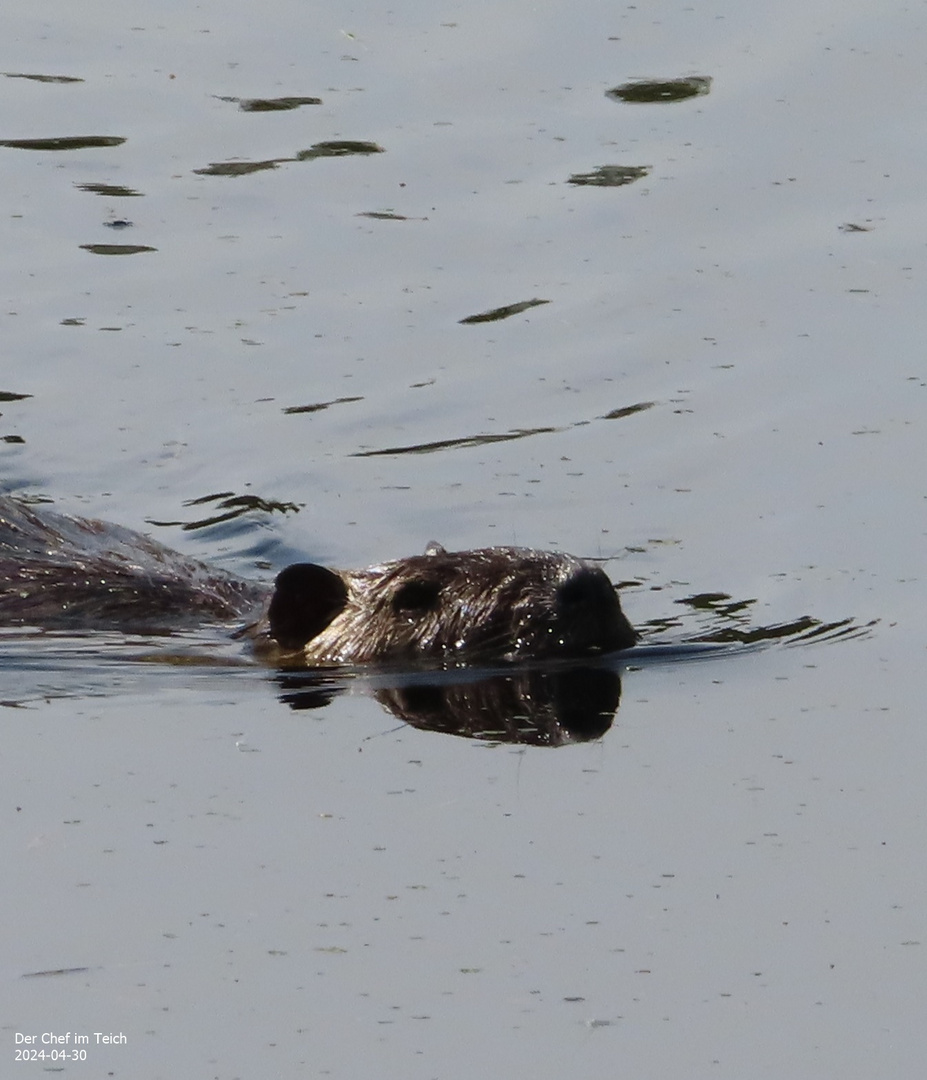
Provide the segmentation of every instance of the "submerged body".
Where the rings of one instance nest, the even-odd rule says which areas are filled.
[[[270,663],[309,666],[417,661],[446,665],[552,657],[587,656],[631,647],[637,637],[621,610],[616,589],[600,568],[566,554],[511,547],[452,552],[431,544],[425,553],[355,571],[333,570],[310,563],[290,565],[279,574],[273,587],[233,576],[183,556],[141,534],[112,525],[37,511],[15,500],[0,497],[0,624],[57,628],[111,628],[132,632],[161,633],[205,623],[248,621],[242,633],[253,639],[256,654]]]
[[[6,497],[0,497],[0,626],[21,625],[57,629],[117,629],[129,632],[163,632],[214,622],[233,622],[260,608],[267,594],[267,587],[238,578],[184,556],[142,534],[112,524],[47,512]]]

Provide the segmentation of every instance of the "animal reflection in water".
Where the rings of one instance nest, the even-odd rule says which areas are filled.
[[[607,665],[583,666],[571,664],[535,667],[513,666],[508,670],[462,672],[455,671],[379,674],[366,680],[365,688],[383,708],[404,723],[420,729],[486,741],[544,746],[558,746],[600,738],[611,726],[620,701],[621,683],[618,670]],[[322,708],[347,688],[343,682],[333,682],[331,673],[286,671],[277,674],[281,700],[295,710]]]
[[[273,586],[237,577],[184,556],[139,533],[115,525],[42,511],[13,499],[0,497],[0,626],[72,630],[114,629],[128,634],[169,635],[194,627],[246,622],[234,635],[248,641],[259,660],[278,668],[283,700],[295,708],[317,707],[345,688],[343,666],[380,671],[369,683],[371,693],[390,712],[412,726],[476,738],[554,746],[597,738],[610,727],[620,699],[619,656],[631,657],[637,636],[621,609],[617,590],[599,566],[563,553],[502,546],[451,553],[434,543],[422,554],[350,572],[300,562],[281,571]],[[671,647],[681,658],[700,647],[682,645]]]
[[[297,710],[325,708],[336,695],[361,687],[399,720],[419,729],[492,742],[556,747],[598,739],[613,725],[621,698],[621,672],[652,666],[732,657],[776,643],[806,644],[867,636],[873,623],[861,624],[851,619],[828,623],[805,615],[790,622],[762,627],[719,618],[702,625],[689,640],[670,644],[642,644],[624,651],[580,660],[553,660],[493,667],[431,671],[367,671],[352,680],[335,671],[290,669],[277,672],[280,701]],[[693,608],[704,608],[703,597],[684,602]],[[652,629],[665,631],[666,619]]]

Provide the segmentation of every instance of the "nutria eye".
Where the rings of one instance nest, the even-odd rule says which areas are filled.
[[[417,580],[404,583],[393,596],[392,603],[395,610],[401,612],[411,612],[432,610],[437,606],[440,593],[440,586],[434,581]]]

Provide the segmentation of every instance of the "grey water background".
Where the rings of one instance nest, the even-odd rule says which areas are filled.
[[[717,595],[765,626],[801,617],[854,620],[867,634],[699,663],[628,670],[616,724],[599,742],[554,750],[487,745],[402,727],[361,691],[310,713],[286,709],[266,672],[233,663],[233,646],[200,667],[134,662],[110,639],[2,638],[3,1053],[13,1060],[15,1033],[124,1032],[126,1045],[89,1046],[87,1062],[53,1063],[72,1076],[474,1076],[904,1077],[920,1075],[925,1052],[924,592],[925,482],[925,6],[871,2],[425,5],[179,4],[37,2],[3,14],[0,140],[114,137],[125,143],[65,151],[0,147],[4,200],[0,254],[0,478],[4,491],[48,498],[61,510],[109,518],[240,572],[266,574],[298,555],[350,566],[418,551],[432,538],[454,547],[517,542],[603,558],[633,622],[673,625],[695,597]],[[712,79],[709,93],[676,103],[628,104],[605,95],[628,80],[697,75]],[[145,523],[201,520],[218,508],[217,492],[301,506],[194,531]],[[647,174],[619,188],[569,183],[604,166],[648,167]],[[335,139],[374,142],[382,153],[297,159],[299,152]],[[533,298],[550,301],[499,322],[462,324],[464,317]],[[244,111],[241,99],[320,97],[288,111]],[[239,176],[209,167],[229,162],[277,163]],[[115,256],[86,247],[116,243],[156,249]]]

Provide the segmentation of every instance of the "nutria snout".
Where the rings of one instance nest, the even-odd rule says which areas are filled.
[[[336,571],[310,564],[296,564],[280,572],[265,616],[250,629],[258,654],[270,660],[315,664],[348,664],[418,659],[446,664],[553,657],[574,657],[619,650],[633,645],[637,636],[622,612],[615,587],[601,568],[566,554],[511,547],[499,547],[453,552],[432,543],[424,554],[353,571]]]

